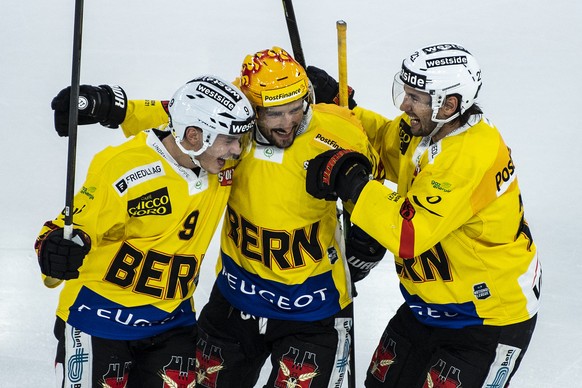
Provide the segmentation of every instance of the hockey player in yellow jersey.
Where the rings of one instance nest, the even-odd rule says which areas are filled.
[[[56,362],[58,386],[93,387],[126,386],[136,387],[195,386],[195,348],[197,333],[195,310],[192,296],[197,284],[200,265],[222,217],[233,182],[233,168],[241,151],[241,137],[254,126],[255,115],[248,100],[234,85],[215,76],[200,76],[187,83],[176,92],[169,105],[170,121],[168,127],[144,131],[119,146],[106,148],[94,157],[81,190],[75,195],[74,236],[73,240],[63,239],[63,216],[45,223],[35,245],[42,274],[66,281],[60,294],[55,331],[58,341]],[[126,98],[121,88],[108,86],[94,87],[84,85],[81,89],[86,97],[88,90],[100,98],[87,100],[89,109],[99,108],[112,118],[125,116]],[[101,102],[101,96],[113,102],[105,107]],[[68,89],[59,94],[62,99]]]
[[[347,370],[350,331],[352,326],[351,283],[345,260],[335,203],[312,200],[305,190],[305,161],[326,150],[342,147],[358,148],[372,163],[376,174],[378,157],[372,149],[360,124],[349,110],[332,105],[310,105],[309,81],[304,69],[284,50],[275,47],[246,57],[242,66],[240,86],[255,108],[258,120],[253,145],[243,157],[235,172],[237,179],[229,200],[221,237],[221,253],[217,267],[217,279],[208,303],[201,312],[200,324],[207,337],[200,335],[199,344],[200,360],[207,370],[218,364],[224,365],[216,381],[216,387],[254,387],[265,360],[270,356],[272,367],[267,386],[285,386],[290,380],[315,388],[341,385]]]
[[[233,176],[233,185],[222,228],[220,256],[217,265],[217,279],[209,301],[200,314],[197,365],[200,387],[231,388],[250,388],[255,386],[264,363],[270,355],[272,364],[268,386],[286,386],[289,381],[316,388],[341,385],[347,371],[352,320],[351,282],[363,278],[386,251],[380,246],[363,233],[348,239],[345,252],[334,203],[316,200],[305,192],[305,162],[326,150],[348,148],[361,151],[375,178],[383,178],[378,155],[369,142],[361,125],[350,110],[333,105],[312,104],[309,82],[305,70],[283,49],[275,47],[246,56],[237,83],[252,103],[257,115],[257,124],[251,146],[244,150]],[[165,120],[164,102],[146,100],[130,101],[121,125],[127,136]],[[106,115],[92,120],[108,126],[110,117]],[[55,109],[55,118],[62,113]],[[376,243],[371,251],[368,245]],[[349,266],[346,256],[352,259]]]
[[[389,322],[375,351],[367,374],[366,387],[507,387],[528,347],[534,329],[540,302],[541,270],[532,236],[525,218],[522,198],[517,179],[517,169],[498,130],[485,116],[475,100],[482,84],[480,68],[475,58],[462,46],[450,43],[422,47],[403,60],[402,70],[395,75],[393,86],[394,104],[405,113],[391,121],[359,107],[354,108],[378,151],[386,171],[386,178],[398,184],[397,192],[368,179],[369,168],[354,158],[356,153],[346,150],[326,152],[310,161],[307,174],[307,190],[317,198],[352,200],[355,204],[351,220],[393,253],[405,302]],[[321,72],[321,80],[313,84],[329,82]]]

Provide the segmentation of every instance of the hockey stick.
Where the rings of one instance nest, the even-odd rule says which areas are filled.
[[[338,49],[339,100],[339,106],[348,107],[348,94],[347,71],[347,47],[346,43],[347,27],[347,23],[341,19],[336,22]],[[356,388],[355,369],[355,322],[354,299],[352,299],[352,321],[349,366],[348,377],[348,387],[352,388]],[[350,215],[344,208],[342,212],[342,220],[344,231],[344,239],[347,240],[351,224]],[[352,284],[353,298],[356,296],[355,288]]]
[[[306,64],[293,7],[292,0],[282,0],[289,35],[294,58],[300,65],[306,68]],[[338,56],[340,71],[340,105],[344,106],[348,106],[347,87],[347,75],[346,34],[347,24],[342,21],[338,21],[338,55],[343,49],[343,55]],[[348,388],[356,388],[355,379],[355,353],[353,302],[352,304],[352,325],[351,334],[352,338],[350,344],[350,356],[348,378]],[[350,220],[349,214],[344,210],[342,214],[344,233],[344,237],[347,238],[347,234],[349,230]],[[342,101],[342,90],[346,91]],[[343,23],[343,26],[340,28],[339,22]],[[339,33],[342,29],[342,34]],[[344,86],[342,88],[342,81]]]
[[[63,233],[65,239],[71,240],[73,232],[73,214],[74,205],[73,203],[74,193],[76,158],[77,133],[79,94],[82,33],[83,9],[84,4],[83,0],[75,0],[75,12],[72,61],[72,69],[70,99],[69,114],[68,139],[68,152],[67,171],[66,192],[64,213],[65,219],[65,223]],[[54,278],[47,276],[44,280],[45,285],[52,288],[61,284],[63,280]]]
[[[336,25],[338,36],[338,63],[339,85],[339,98],[340,106],[348,107],[348,96],[347,73],[347,48],[346,43],[347,27],[347,23],[342,20],[337,20]]]
[[[291,43],[293,54],[294,59],[302,66],[306,69],[306,64],[304,56],[296,20],[294,11],[293,6],[292,0],[282,0],[286,21],[288,31]]]

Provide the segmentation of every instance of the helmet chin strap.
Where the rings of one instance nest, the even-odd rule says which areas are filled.
[[[192,161],[197,167],[201,167],[200,163],[197,159],[196,157],[200,155],[208,148],[208,144],[204,142],[202,142],[202,146],[198,151],[188,150],[181,145],[182,139],[178,136],[177,136],[174,130],[175,129],[172,129],[173,135],[177,146],[180,150],[180,151],[189,156]]]
[[[437,119],[436,117],[438,113],[438,109],[433,109],[433,112],[431,120],[436,123],[438,124],[436,126],[427,137],[431,138],[437,134],[443,126],[444,124],[448,123],[458,117],[461,113],[457,112],[448,118],[446,119]]]

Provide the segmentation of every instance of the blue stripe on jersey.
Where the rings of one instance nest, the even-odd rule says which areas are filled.
[[[311,277],[300,284],[289,285],[265,279],[260,276],[248,272],[239,266],[225,253],[221,251],[222,259],[222,268],[217,279],[217,284],[224,297],[234,306],[240,310],[255,316],[273,319],[304,321],[313,321],[323,319],[331,316],[340,311],[339,294],[333,281],[331,271]]]
[[[409,294],[401,283],[400,288],[406,302],[415,316],[420,322],[429,326],[444,328],[451,328],[455,329],[483,324],[483,319],[478,316],[474,303],[469,302],[458,304],[451,303],[443,304],[425,303],[419,296]]]
[[[150,305],[134,307],[126,307],[111,301],[101,296],[84,286],[83,286],[70,310],[69,317],[67,321],[70,325],[88,334],[104,338],[122,340],[131,340],[147,338],[167,331],[173,328],[196,324],[195,314],[192,310],[190,299],[186,300],[172,312],[167,312]]]

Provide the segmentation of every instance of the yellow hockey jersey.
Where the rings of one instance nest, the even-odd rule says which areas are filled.
[[[60,295],[57,315],[75,327],[89,334],[109,339],[140,339],[158,334],[171,328],[192,324],[196,321],[192,295],[197,284],[200,265],[223,214],[232,186],[234,161],[229,161],[218,175],[207,174],[203,169],[197,173],[178,164],[169,154],[154,130],[148,130],[119,146],[106,148],[95,156],[89,168],[86,180],[74,199],[74,225],[89,235],[92,243],[90,252],[85,258],[78,279],[66,281]],[[38,240],[41,241],[45,233],[65,223],[62,215],[44,225]]]
[[[263,317],[289,320],[312,321],[329,317],[351,303],[350,284],[342,252],[343,246],[336,213],[336,203],[313,198],[305,190],[306,162],[322,152],[334,148],[349,148],[362,152],[372,161],[378,177],[378,156],[369,143],[360,123],[349,110],[332,105],[318,104],[312,106],[313,112],[308,125],[296,138],[292,146],[285,149],[254,143],[235,170],[235,178],[222,229],[220,260],[217,265],[217,283],[223,295],[236,307],[248,313]]]
[[[334,148],[347,148],[362,152],[371,160],[376,178],[383,178],[378,155],[369,142],[361,124],[350,110],[333,105],[319,104],[312,106],[303,129],[290,148],[283,149],[255,143],[246,149],[234,172],[233,186],[222,228],[220,257],[217,266],[217,284],[225,298],[237,308],[255,316],[288,320],[311,321],[329,317],[352,302],[349,276],[343,255],[343,243],[336,212],[336,203],[312,198],[305,190],[306,162],[322,152]],[[123,125],[126,136],[141,128],[161,122],[161,103],[155,102],[132,101]],[[145,120],[148,110],[152,121]]]
[[[457,328],[472,325],[507,325],[527,320],[539,310],[541,269],[532,237],[525,218],[516,169],[509,150],[495,126],[480,115],[473,116],[467,124],[434,144],[429,139],[411,136],[408,115],[403,114],[392,121],[361,108],[355,108],[381,158],[387,178],[398,184],[397,193],[374,181],[365,186],[352,213],[352,222],[362,228],[395,254],[395,262],[405,300],[420,321],[431,326]]]

